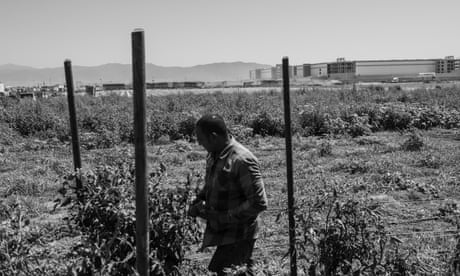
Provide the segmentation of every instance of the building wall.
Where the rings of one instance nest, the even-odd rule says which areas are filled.
[[[281,80],[283,77],[282,68],[282,64],[276,64],[275,68],[274,66],[275,72],[275,78],[273,79]],[[294,66],[288,66],[288,69],[289,77],[292,78],[294,77]]]
[[[389,60],[387,61],[356,61],[356,76],[386,75],[390,75],[395,76],[399,75],[403,76],[408,75],[416,75],[422,72],[436,72],[436,60]]]
[[[314,77],[326,77],[328,76],[327,67],[327,63],[321,63],[317,64],[312,64],[310,68],[311,72],[311,76]]]
[[[261,69],[260,74],[260,78],[258,79],[265,80],[269,80],[276,79],[276,69],[274,68],[263,68],[265,69]]]
[[[339,80],[350,82],[356,80],[355,75],[353,72],[348,72],[350,73],[333,73],[329,74],[329,78]]]
[[[261,74],[263,69],[255,69],[250,71],[250,79],[253,80],[261,79]]]
[[[436,73],[449,73],[455,70],[456,63],[455,65],[456,60],[452,58],[453,59],[441,59],[436,61]]]
[[[121,90],[126,89],[126,85],[122,83],[109,83],[107,84],[103,84],[103,90]]]
[[[328,75],[335,74],[354,73],[355,71],[355,64],[356,63],[352,62],[340,61],[342,62],[328,63]]]
[[[303,64],[303,77],[306,77],[311,76],[311,65],[309,64]]]
[[[3,83],[0,83],[0,92],[3,93],[5,92],[5,87]]]
[[[300,78],[304,77],[304,72],[303,68],[304,69],[303,65],[296,65],[298,66],[294,66],[294,78]]]

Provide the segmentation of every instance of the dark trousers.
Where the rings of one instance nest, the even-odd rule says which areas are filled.
[[[251,276],[255,275],[253,271],[253,261],[251,258],[254,246],[255,239],[251,240],[245,240],[237,242],[233,244],[224,245],[218,246],[210,262],[208,269],[213,272],[216,272],[218,276],[223,276],[226,274],[223,272],[224,268],[229,268],[233,266],[240,266],[245,264],[247,267],[247,272],[238,275],[244,275]]]

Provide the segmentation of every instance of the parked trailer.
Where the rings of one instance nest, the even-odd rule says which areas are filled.
[[[428,82],[436,80],[436,73],[434,72],[428,72],[424,73],[419,73],[419,78],[421,81]]]

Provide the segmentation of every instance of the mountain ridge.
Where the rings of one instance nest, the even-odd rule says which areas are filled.
[[[146,63],[146,82],[158,81],[202,81],[206,82],[221,81],[239,81],[249,79],[249,71],[254,69],[271,67],[271,65],[249,62],[235,61],[237,62],[217,62],[213,63],[196,65],[187,67],[171,66],[162,66],[151,63]],[[0,65],[0,82],[10,86],[23,86],[61,84],[65,83],[64,71],[64,67],[44,68],[36,68],[28,66],[12,64]],[[108,63],[95,66],[73,65],[72,68],[74,80],[76,85],[109,83],[130,83],[132,80],[132,65],[119,63]]]

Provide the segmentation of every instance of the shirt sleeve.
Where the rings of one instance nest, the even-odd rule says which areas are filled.
[[[251,218],[255,218],[261,212],[267,209],[267,199],[259,166],[257,159],[251,158],[244,158],[236,162],[237,181],[241,184],[242,190],[246,199],[242,204],[235,208],[228,211],[226,220],[230,223],[244,221]]]
[[[196,196],[196,200],[194,201],[205,201],[206,199],[207,188],[206,179],[208,177],[209,169],[213,164],[213,158],[211,154],[209,153],[206,158],[206,170],[205,179],[205,183],[202,188],[197,194]]]

